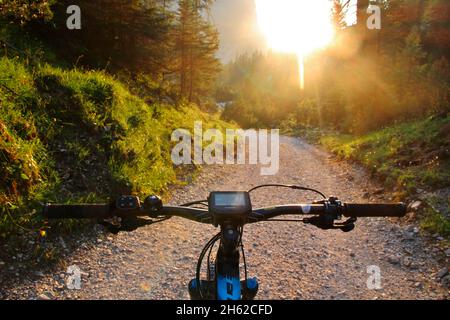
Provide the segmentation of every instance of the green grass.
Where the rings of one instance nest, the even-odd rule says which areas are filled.
[[[284,123],[283,132],[289,135],[300,136],[313,143],[321,145],[342,159],[356,162],[369,169],[372,175],[381,180],[386,187],[394,190],[398,200],[417,199],[417,191],[420,189],[428,191],[443,190],[450,188],[450,116],[441,115],[403,123],[361,135],[340,134],[339,132],[301,126],[292,121]],[[450,226],[449,213],[450,203],[444,199],[439,199],[440,206],[436,206],[436,198],[430,197],[425,201],[427,205],[418,217],[422,228],[433,233],[438,233],[448,238],[450,234]]]
[[[204,113],[195,105],[187,104],[177,106],[161,104],[149,105],[133,94],[115,78],[100,71],[67,70],[47,64],[30,67],[20,57],[0,57],[0,172],[2,179],[0,185],[0,236],[6,237],[25,228],[34,228],[40,224],[40,218],[34,209],[38,210],[43,202],[52,201],[64,203],[104,201],[110,196],[126,192],[142,195],[165,192],[170,185],[177,182],[177,171],[170,158],[173,143],[170,139],[173,130],[179,128],[193,129],[194,121],[202,120],[205,128],[223,128],[233,126],[220,120],[217,116]]]
[[[420,225],[423,229],[428,231],[432,233],[437,233],[449,239],[450,235],[450,220],[444,216],[440,213],[428,208],[425,212],[421,220]]]
[[[373,174],[382,179],[389,186],[407,194],[414,193],[418,188],[431,189],[436,189],[450,186],[450,170],[449,139],[448,133],[441,131],[445,126],[450,124],[450,117],[432,117],[422,120],[404,123],[360,136],[332,134],[325,134],[318,138],[318,142],[343,159],[354,160],[369,168]]]
[[[359,136],[342,134],[320,130],[309,129],[298,131],[291,131],[291,134],[305,136],[309,140],[322,145],[342,159],[354,161],[369,169],[372,175],[382,181],[385,186],[394,190],[398,200],[404,200],[408,198],[414,198],[418,189],[431,191],[450,187],[450,116],[443,117],[433,116],[425,119],[407,122]],[[446,237],[450,236],[450,227],[449,212],[437,212],[429,205],[419,217],[422,228],[431,232],[436,232]]]

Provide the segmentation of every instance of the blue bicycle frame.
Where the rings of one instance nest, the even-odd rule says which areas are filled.
[[[240,300],[242,296],[239,265],[239,261],[240,255],[239,248],[240,235],[237,234],[237,230],[232,228],[222,229],[222,237],[216,260],[216,290],[217,300]]]
[[[197,279],[192,280],[189,286],[189,291],[192,299],[221,300],[242,300],[240,299],[251,300],[256,296],[258,289],[258,284],[256,278],[248,279],[245,282],[240,280],[240,263],[241,234],[235,226],[221,227],[221,232],[220,245],[217,254],[215,265],[214,281],[200,281],[199,287],[197,284]]]

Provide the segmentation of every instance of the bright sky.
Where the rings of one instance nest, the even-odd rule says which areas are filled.
[[[312,16],[323,20],[326,15],[318,15],[317,12],[325,9],[327,0],[294,0],[294,2],[303,2],[308,3],[302,7],[310,10],[309,15],[307,10],[299,10],[300,7],[295,3],[294,6],[287,0],[216,0],[212,10],[212,18],[220,32],[221,44],[218,55],[225,63],[236,56],[247,51],[251,52],[257,50],[266,50],[270,46],[277,46],[277,29],[288,28],[290,25],[298,28],[303,23],[309,24],[309,28],[315,23],[317,19],[310,20]],[[265,21],[271,20],[278,21],[276,25],[269,28],[270,24],[265,24],[266,30],[258,21],[255,1],[263,1],[269,9],[264,11]],[[354,23],[354,18],[356,0],[351,0],[349,11],[348,23]],[[280,46],[285,48],[288,43],[287,39],[278,39],[283,42]],[[308,43],[308,33],[303,33],[302,39]],[[304,23],[295,17],[300,16],[304,17]],[[283,15],[287,15],[290,19],[282,19]],[[274,16],[279,18],[273,19]],[[272,9],[270,6],[272,2]]]
[[[213,19],[220,33],[220,46],[219,57],[226,63],[238,55],[247,51],[251,52],[260,49],[265,50],[267,48],[264,42],[264,37],[257,23],[255,3],[254,0],[216,0],[212,9],[212,13]]]
[[[308,0],[255,0],[258,25],[262,31],[269,46],[277,51],[306,55],[319,48],[323,47],[332,40],[334,33],[330,15],[332,9],[330,0],[316,0],[312,1]]]

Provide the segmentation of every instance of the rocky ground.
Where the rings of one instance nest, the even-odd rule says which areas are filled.
[[[274,222],[251,225],[245,229],[244,243],[250,276],[257,276],[260,282],[259,299],[449,299],[448,249],[442,246],[443,238],[428,239],[422,236],[418,228],[411,224],[382,218],[359,219],[356,229],[351,234],[338,231],[323,231],[307,225]],[[65,257],[63,261],[43,270],[30,270],[25,267],[26,254],[18,253],[9,261],[0,261],[0,298],[5,299],[188,299],[187,284],[194,277],[197,258],[203,246],[217,231],[212,227],[177,218],[142,228],[132,233],[108,234],[99,226],[75,237],[64,236],[53,238],[51,245],[62,249]],[[390,201],[381,186],[371,181],[362,169],[346,163],[338,162],[326,153],[297,139],[283,137],[280,153],[281,158],[280,171],[276,176],[260,176],[260,167],[247,165],[206,167],[192,184],[173,191],[172,204],[206,198],[210,190],[246,190],[262,183],[287,183],[315,187],[330,195],[335,195],[344,201]],[[252,201],[255,206],[311,201],[317,198],[313,195],[291,190],[264,189],[254,193]],[[81,290],[67,289],[67,267],[74,265],[82,270]],[[367,286],[369,266],[378,266],[381,272],[381,290],[370,290]]]

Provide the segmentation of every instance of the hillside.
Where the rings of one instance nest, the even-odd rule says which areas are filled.
[[[422,203],[418,217],[423,227],[432,232],[437,232],[446,236],[450,235],[450,138],[450,119],[448,115],[444,114],[402,123],[360,135],[344,134],[335,131],[307,128],[285,122],[284,132],[291,135],[300,135],[317,144],[321,145],[341,159],[355,162],[365,167],[374,177],[378,179],[389,189],[394,191],[397,200],[413,202],[418,199]]]
[[[206,114],[191,102],[174,105],[159,103],[148,104],[130,92],[129,88],[116,78],[101,71],[89,71],[64,67],[64,61],[58,61],[47,48],[26,40],[28,54],[20,51],[15,52],[6,47],[0,58],[0,172],[4,182],[0,185],[0,237],[6,237],[12,232],[17,232],[41,226],[36,210],[40,208],[43,202],[52,201],[65,203],[82,201],[89,202],[104,200],[109,196],[124,193],[147,194],[164,192],[169,185],[177,181],[177,169],[173,167],[170,157],[172,144],[170,140],[172,131],[177,128],[193,128],[194,121],[202,120],[204,128],[213,127],[222,128],[225,124],[214,115]],[[52,60],[52,64],[39,60],[29,60],[38,57],[43,52],[42,56]],[[20,38],[16,38],[13,48],[20,47]]]

